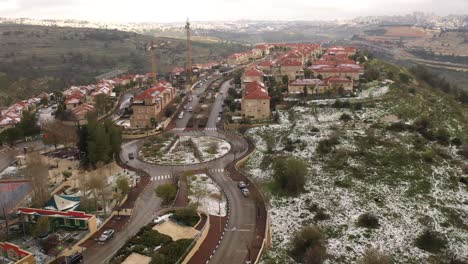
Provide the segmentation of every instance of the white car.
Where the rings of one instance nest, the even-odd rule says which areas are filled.
[[[178,117],[180,119],[182,119],[184,116],[184,112],[183,111],[181,112],[180,113]]]
[[[109,230],[104,231],[98,239],[98,243],[101,244],[102,244],[107,241],[110,240],[113,236],[115,232],[113,229],[109,229]]]
[[[192,112],[193,111],[193,107],[189,107],[188,112]]]

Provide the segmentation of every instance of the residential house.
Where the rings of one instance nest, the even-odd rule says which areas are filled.
[[[314,65],[308,68],[316,76],[320,75],[325,78],[336,76],[341,77],[348,77],[355,81],[359,80],[360,76],[363,74],[364,70],[360,65],[354,64],[341,64],[337,65]]]
[[[325,92],[328,88],[328,85],[323,81],[319,79],[299,79],[295,80],[289,81],[288,88],[288,93],[291,94],[303,94],[306,88],[309,95],[316,94],[321,94]]]
[[[355,47],[343,46],[333,46],[327,49],[327,51],[328,54],[336,54],[340,53],[342,54],[346,54],[348,57],[353,55],[356,54],[357,50]]]
[[[76,120],[85,120],[87,117],[88,113],[94,112],[95,111],[95,107],[93,105],[86,103],[82,103],[71,110],[71,111],[74,116]]]
[[[249,56],[245,53],[235,53],[231,55],[230,55],[227,60],[228,65],[233,66],[235,66],[243,64],[248,62],[249,58]]]
[[[52,210],[48,210],[31,208],[19,208],[18,213],[22,219],[26,222],[37,223],[38,219],[42,217],[48,217],[51,227],[61,227],[72,228],[82,230],[86,230],[92,233],[96,232],[97,228],[97,224],[96,217],[92,215],[79,211],[68,211],[64,212]]]
[[[0,262],[2,263],[15,264],[35,264],[35,260],[34,255],[27,251],[22,249],[18,246],[14,244],[7,242],[0,242]]]
[[[273,74],[276,70],[276,62],[272,60],[267,60],[258,65],[262,68],[262,69],[265,74]]]
[[[256,120],[262,120],[271,118],[270,103],[271,98],[268,94],[267,87],[263,83],[258,81],[254,81],[246,84],[242,100],[241,107],[242,116],[247,119]]]
[[[325,77],[324,81],[332,92],[334,93],[338,93],[349,94],[352,92],[353,88],[353,80],[345,77],[337,76],[334,76],[326,78]]]
[[[263,54],[266,56],[270,54],[270,50],[272,46],[267,44],[263,44],[255,46],[255,49],[258,49],[262,51],[262,55]]]
[[[169,83],[165,81],[161,81],[156,85],[137,95],[134,100],[132,105],[133,111],[133,115],[130,119],[130,123],[132,128],[146,128],[152,127],[152,119],[155,118],[158,122],[162,119],[163,111],[173,100],[175,98],[176,92],[175,88]]]
[[[259,82],[263,82],[263,78],[264,74],[260,67],[255,66],[247,69],[244,73],[243,77],[243,81],[244,83],[248,83],[257,81]]]
[[[295,79],[303,77],[304,74],[303,69],[303,64],[297,60],[286,58],[279,62],[280,68],[279,76],[276,76],[280,78],[285,75],[289,76],[289,80],[295,80]]]

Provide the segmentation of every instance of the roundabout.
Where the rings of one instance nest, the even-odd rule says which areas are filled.
[[[149,163],[161,165],[193,165],[218,159],[228,154],[231,150],[231,144],[227,141],[219,137],[204,135],[198,135],[196,136],[171,134],[167,133],[159,136],[146,139],[142,145],[138,152],[138,157],[143,161]]]

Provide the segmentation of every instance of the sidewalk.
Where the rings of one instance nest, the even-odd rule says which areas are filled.
[[[188,262],[188,264],[195,264],[206,263],[210,258],[217,246],[222,234],[225,225],[227,220],[226,217],[221,217],[217,216],[209,215],[210,219],[210,228],[208,232],[207,236],[197,252],[193,256]]]

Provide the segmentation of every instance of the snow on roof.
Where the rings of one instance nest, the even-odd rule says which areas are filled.
[[[24,214],[37,215],[55,217],[66,218],[81,219],[85,219],[83,220],[89,219],[93,217],[93,215],[86,214],[85,212],[77,211],[73,211],[63,212],[51,210],[40,209],[30,208],[20,208],[19,207],[18,212]]]

